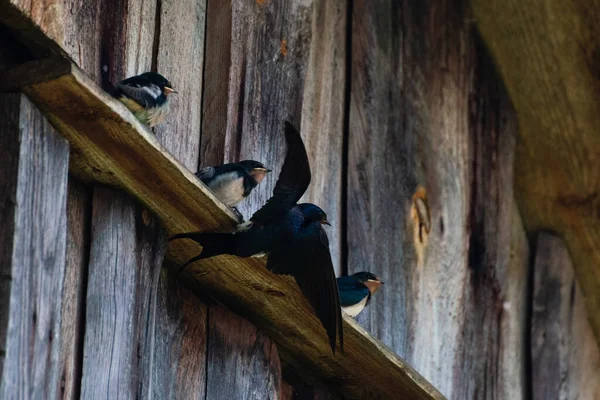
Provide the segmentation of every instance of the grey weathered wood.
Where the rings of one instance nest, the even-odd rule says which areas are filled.
[[[160,5],[160,32],[158,45],[157,70],[171,81],[180,94],[171,95],[171,114],[167,118],[166,123],[155,128],[158,139],[181,163],[194,172],[198,166],[198,156],[200,148],[200,137],[202,106],[202,80],[203,76],[206,0],[161,0]]]
[[[208,344],[207,399],[280,399],[281,381],[281,367],[276,345],[270,338],[258,331],[256,327],[246,320],[222,306],[211,306],[209,311],[208,324],[209,329]]]
[[[183,287],[172,278],[168,276],[167,270],[163,268],[158,284],[152,318],[153,333],[152,339],[147,348],[146,355],[151,354],[151,358],[146,364],[150,372],[144,375],[150,380],[144,383],[144,392],[140,394],[140,398],[169,399],[205,399],[206,379],[206,333],[207,307],[188,289]]]
[[[224,159],[225,135],[227,127],[227,113],[229,78],[231,59],[232,11],[231,1],[213,0],[207,0],[207,16],[205,50],[209,56],[205,58],[204,69],[202,109],[202,133],[200,147],[200,166],[217,165],[222,164]]]
[[[232,33],[228,112],[224,162],[238,161],[242,159],[254,159],[263,163],[273,170],[265,179],[238,208],[245,216],[249,216],[270,198],[285,154],[285,141],[283,133],[283,120],[287,118],[299,128],[302,116],[302,96],[311,38],[311,2],[291,1],[272,1],[232,0]],[[281,45],[285,41],[285,50]]]
[[[353,9],[352,65],[348,181],[348,223],[349,273],[371,269],[387,283],[357,320],[371,332],[405,358],[448,398],[521,398],[525,395],[524,360],[525,329],[527,258],[526,244],[519,219],[513,216],[512,170],[516,123],[514,113],[488,55],[473,37],[467,23],[467,11],[464,3],[441,1],[418,6],[416,2],[370,1],[356,0]],[[427,221],[420,221],[416,206],[417,201],[429,211]],[[514,248],[520,249],[515,257],[510,256]],[[429,233],[419,222],[431,226]]]
[[[87,275],[87,268],[89,256],[89,238],[91,203],[91,198],[88,191],[83,185],[73,178],[69,176],[67,204],[67,239],[65,276],[64,280],[61,319],[60,378],[60,399],[79,399],[81,379],[82,357],[85,316],[84,312]]]
[[[3,308],[0,312],[0,349],[4,358],[1,369],[0,398],[56,398],[59,394],[60,375],[61,311],[65,270],[67,178],[68,173],[69,147],[67,141],[56,132],[32,103],[20,94],[2,94],[0,98],[0,119],[2,138],[0,142],[4,174],[0,175],[3,199],[2,222],[12,219],[13,223],[2,224],[0,237],[3,246],[0,256]]]
[[[600,399],[600,352],[590,324],[581,286],[577,281],[570,255],[563,239],[550,233],[542,233],[537,236],[534,268],[533,307],[531,326],[532,393],[534,399]]]
[[[131,398],[146,390],[140,383],[142,379],[140,371],[147,371],[151,362],[151,331],[148,330],[152,298],[155,291],[165,248],[165,238],[156,237],[162,234],[153,219],[140,215],[146,211],[138,210],[135,214],[136,204],[129,198],[110,188],[96,187],[94,191],[89,269],[87,293],[83,372],[81,393],[83,398],[107,397],[112,398]]]

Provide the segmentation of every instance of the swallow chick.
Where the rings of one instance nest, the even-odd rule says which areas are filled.
[[[372,296],[379,288],[383,282],[373,274],[369,272],[363,271],[354,274],[350,276],[346,276],[337,278],[340,300],[343,311],[352,317],[356,317],[368,304]]]
[[[166,78],[159,74],[154,72],[148,72],[135,76],[126,79],[117,84],[114,90],[113,96],[123,103],[134,115],[141,122],[151,127],[158,125],[164,121],[169,112],[169,106],[168,95],[172,93],[179,93],[174,90],[172,85]]]
[[[343,332],[340,300],[327,237],[322,225],[329,225],[326,213],[316,205],[308,203],[297,203],[310,184],[311,174],[307,154],[300,134],[290,123],[285,122],[285,134],[287,145],[286,157],[272,196],[262,208],[255,212],[248,222],[239,226],[237,232],[227,233],[207,233],[195,232],[175,235],[170,240],[185,238],[191,239],[203,246],[202,253],[186,262],[181,269],[198,260],[224,254],[248,257],[267,254],[267,268],[276,274],[285,274],[293,276],[302,292],[312,307],[327,333],[332,351],[335,355],[336,341],[339,337],[340,348],[343,353]]]
[[[256,186],[261,183],[265,177],[271,170],[266,168],[262,163],[251,160],[244,160],[237,163],[232,163],[216,166],[210,166],[200,169],[195,175],[224,203],[228,206],[232,207],[247,197]]]

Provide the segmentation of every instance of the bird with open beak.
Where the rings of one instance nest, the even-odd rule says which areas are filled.
[[[169,112],[169,107],[168,95],[174,93],[179,93],[174,90],[172,85],[166,78],[159,74],[154,72],[146,72],[146,73],[128,78],[116,85],[113,95],[127,107],[134,115],[141,122],[151,127],[158,125],[164,121]]]
[[[367,306],[373,294],[379,289],[380,285],[384,283],[380,279],[370,272],[362,271],[349,276],[339,277],[337,281],[342,309],[348,315],[355,317]]]
[[[250,257],[267,254],[267,268],[275,273],[293,276],[296,282],[324,327],[329,339],[329,343],[334,354],[338,337],[343,352],[343,333],[341,307],[327,235],[322,225],[329,225],[326,213],[316,205],[308,203],[297,203],[310,185],[311,175],[307,154],[300,134],[290,123],[285,122],[285,134],[287,145],[286,157],[272,196],[263,207],[256,211],[247,223],[239,225],[237,232],[225,233],[195,232],[178,234],[168,240],[189,238],[202,245],[202,253],[186,262],[181,269],[198,260],[224,254],[235,255],[241,257]]]
[[[266,168],[262,163],[252,160],[244,160],[237,163],[230,163],[222,165],[205,167],[199,170],[195,175],[224,203],[231,208],[247,197],[256,186],[261,183],[265,177],[271,170]],[[233,207],[235,212],[239,215],[239,211]]]

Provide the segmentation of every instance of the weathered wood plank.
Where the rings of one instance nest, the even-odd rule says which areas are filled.
[[[150,372],[142,374],[150,379],[142,385],[148,393],[140,393],[140,398],[168,399],[204,399],[206,387],[206,333],[207,307],[189,290],[169,277],[167,270],[163,269],[159,278],[151,324],[153,328],[153,334],[147,348],[147,353],[152,355],[146,364]]]
[[[600,352],[590,324],[582,292],[575,276],[572,262],[564,240],[552,234],[540,233],[537,240],[534,268],[533,307],[531,327],[532,389],[534,399],[597,399],[600,395]]]
[[[195,172],[198,166],[198,156],[200,148],[200,136],[202,109],[202,85],[204,52],[206,0],[160,0],[160,31],[157,61],[157,70],[171,81],[180,94],[172,96],[171,113],[167,119],[166,123],[158,126],[154,129],[160,142],[184,165],[189,169]]]
[[[466,22],[466,4],[449,1],[430,3],[356,0],[353,12],[352,63],[348,175],[348,225],[349,273],[370,269],[387,283],[358,320],[376,336],[405,358],[449,398],[522,398],[525,393],[523,348],[525,339],[524,321],[526,285],[512,286],[513,279],[527,277],[526,241],[517,219],[513,218],[512,169],[516,126],[514,114],[486,53],[475,41]],[[428,216],[418,214],[416,202],[424,204]],[[511,246],[521,249],[515,258],[510,257]]]
[[[0,350],[3,356],[2,374],[0,384],[0,398],[57,398],[60,388],[61,309],[63,297],[63,282],[65,274],[66,222],[66,209],[69,147],[67,142],[55,131],[31,102],[21,94],[2,94],[0,98],[2,138],[0,142],[3,163],[2,186],[3,205],[3,221],[14,220],[1,226],[3,250],[0,254],[2,269],[3,308],[0,319]],[[3,243],[12,244],[10,249]]]
[[[597,1],[503,1],[471,0],[473,12],[478,27],[498,66],[519,117],[520,128],[519,143],[516,150],[515,191],[527,230],[549,229],[563,236],[570,251],[596,336],[600,341],[600,213],[600,138],[597,133],[600,126],[600,98],[598,94],[598,52],[600,5]]]
[[[151,357],[138,358],[138,353],[145,356],[151,353],[151,342],[148,329],[150,315],[151,297],[154,293],[164,253],[165,238],[159,239],[160,232],[152,219],[142,217],[142,210],[135,212],[136,206],[132,199],[109,188],[95,187],[94,192],[91,233],[91,243],[87,292],[83,371],[81,392],[83,398],[117,398],[121,397],[132,398],[142,394],[147,388],[141,385],[142,375],[140,371],[148,370]]]
[[[71,170],[76,175],[120,185],[158,216],[169,233],[208,229],[228,230],[236,224],[228,209],[213,196],[194,176],[163,149],[152,135],[118,102],[104,94],[74,67],[71,74],[43,84],[28,86],[23,89],[45,111],[47,116],[69,140],[73,153],[77,153],[79,162],[71,163]],[[270,274],[261,261],[224,256],[196,264],[191,269],[200,289],[209,292],[234,310],[245,316],[270,336],[308,370],[317,375],[326,383],[336,385],[342,393],[350,397],[376,393],[393,397],[399,394],[419,398],[441,398],[440,394],[409,366],[379,344],[350,320],[345,320],[345,355],[331,356],[324,330],[300,292],[292,278]],[[168,257],[179,264],[198,253],[199,246],[181,241],[170,246]],[[365,365],[373,371],[367,383],[362,370]],[[338,380],[339,375],[345,377],[343,381]],[[90,109],[95,117],[90,119]]]
[[[276,345],[271,339],[260,332],[251,323],[222,306],[211,305],[208,318],[208,362],[206,399],[231,399],[235,398],[254,399],[280,399],[281,381],[281,367]]]
[[[227,113],[229,78],[231,59],[232,11],[232,1],[212,0],[207,0],[207,16],[205,50],[209,56],[205,58],[204,71],[202,109],[202,131],[200,149],[200,166],[216,165],[223,164],[224,160],[225,136],[227,125]]]
[[[87,268],[89,257],[89,238],[91,203],[91,198],[86,188],[70,176],[68,184],[67,211],[67,228],[66,269],[63,287],[63,293],[61,316],[60,383],[60,399],[80,399],[80,393],[85,315],[84,311],[85,303],[85,294],[87,279]]]

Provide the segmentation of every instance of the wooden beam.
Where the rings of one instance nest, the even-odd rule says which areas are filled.
[[[70,72],[57,78],[52,73],[50,81],[27,85],[21,89],[45,114],[49,121],[69,140],[72,155],[71,172],[82,178],[118,186],[133,195],[159,218],[169,234],[194,230],[232,230],[237,222],[228,208],[214,197],[211,192],[159,145],[154,136],[120,103],[103,92],[75,66],[71,65]],[[350,398],[380,396],[393,398],[438,399],[444,397],[406,363],[374,339],[350,318],[345,319],[345,353],[333,356],[328,346],[325,331],[291,277],[270,274],[260,260],[223,256],[195,264],[185,279],[195,278],[197,286],[248,318],[271,337],[298,363],[341,391],[346,396]],[[200,251],[199,246],[184,240],[172,243],[168,252],[168,259],[179,265]],[[365,375],[365,369],[371,372]]]
[[[600,2],[581,0],[564,1],[558,0],[471,0],[475,20],[483,38],[495,59],[518,115],[520,132],[517,144],[515,164],[515,192],[527,230],[551,229],[564,237],[573,259],[575,270],[583,292],[596,338],[600,339],[600,138],[600,99],[598,89],[600,27],[597,22],[600,17]]]

